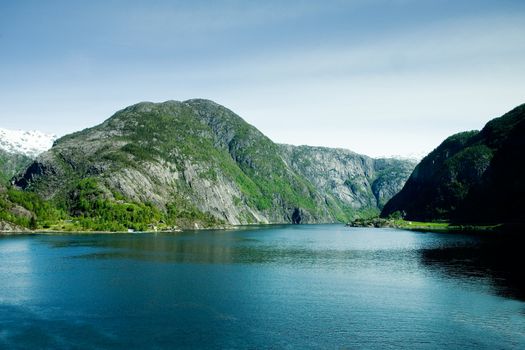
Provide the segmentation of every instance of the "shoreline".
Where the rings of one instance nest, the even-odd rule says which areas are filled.
[[[494,233],[517,234],[521,231],[525,231],[525,223],[508,223],[486,224],[458,224],[447,222],[421,222],[398,219],[394,220],[395,219],[371,218],[373,219],[357,219],[344,225],[348,227],[391,228],[413,231],[418,231],[442,233]]]
[[[454,224],[446,222],[420,222],[404,220],[397,220],[377,218],[370,219],[357,219],[348,223],[323,223],[301,224],[302,225],[311,225],[326,224],[343,225],[344,227],[367,228],[391,228],[412,231],[442,233],[478,233],[517,234],[521,231],[525,231],[525,224],[521,223],[503,223],[487,225],[465,224]],[[281,225],[297,225],[289,223],[278,223],[274,224],[227,225],[213,227],[207,227],[197,228],[193,227],[183,228],[179,228],[172,230],[142,231],[102,231],[80,230],[43,229],[31,230],[22,227],[21,230],[7,230],[0,231],[0,236],[33,235],[74,235],[119,234],[135,234],[139,233],[154,234],[161,233],[168,234],[172,234],[184,232],[195,232],[215,230],[219,231],[234,230],[238,230],[244,228],[250,228],[255,229]]]
[[[289,225],[297,225],[290,223],[260,223],[256,224],[230,225],[224,225],[209,227],[188,227],[186,228],[182,227],[172,230],[142,231],[104,231],[82,230],[71,230],[49,229],[44,229],[30,230],[26,228],[22,230],[0,231],[0,236],[19,235],[43,235],[62,234],[66,235],[69,234],[73,235],[78,234],[126,234],[145,233],[149,234],[164,233],[198,232],[205,231],[215,231],[238,230],[244,228],[249,228],[254,229],[272,227],[270,226]],[[332,222],[328,223],[323,223],[301,224],[305,225],[333,224],[335,225],[339,224],[343,225],[343,223],[337,223]]]
[[[95,234],[127,234],[146,233],[150,234],[163,233],[175,233],[197,231],[216,230],[220,230],[235,229],[228,227],[217,227],[215,228],[199,228],[170,230],[148,231],[94,231],[80,230],[76,231],[68,230],[35,230],[13,231],[0,231],[0,236],[21,235],[66,235],[70,234],[73,235],[80,234],[84,235]]]
[[[55,234],[60,235],[65,235],[69,234],[74,235],[79,234],[83,234],[87,235],[92,234],[129,234],[144,233],[148,234],[165,233],[199,232],[206,231],[223,231],[230,230],[253,229],[257,229],[268,228],[278,226],[298,226],[321,225],[346,225],[341,222],[327,222],[325,223],[306,223],[302,224],[282,223],[263,223],[234,225],[225,225],[210,227],[201,227],[197,228],[193,227],[180,227],[174,230],[141,231],[135,231],[131,232],[125,231],[99,231],[77,230],[44,229],[31,230],[27,229],[16,231],[0,231],[0,236],[21,235],[51,235]]]

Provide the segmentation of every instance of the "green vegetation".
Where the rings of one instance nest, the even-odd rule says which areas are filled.
[[[283,208],[302,208],[315,217],[320,215],[319,209],[321,198],[317,197],[317,192],[310,183],[289,170],[279,155],[278,147],[256,129],[225,108],[208,101],[192,100],[185,103],[169,102],[160,104],[144,103],[129,107],[119,112],[99,126],[70,135],[58,140],[54,149],[54,162],[49,166],[57,169],[49,172],[51,176],[47,177],[30,178],[30,183],[25,188],[41,193],[53,193],[53,198],[58,202],[64,203],[63,208],[85,220],[90,219],[96,223],[108,221],[101,212],[110,209],[117,212],[116,218],[123,221],[122,226],[143,227],[141,215],[156,214],[148,212],[154,205],[132,209],[114,204],[108,196],[101,193],[87,193],[89,188],[75,188],[77,182],[88,178],[99,179],[98,190],[113,193],[121,190],[107,187],[104,178],[115,177],[117,172],[133,169],[143,174],[166,196],[165,203],[184,203],[178,210],[171,210],[172,206],[156,207],[159,212],[165,213],[164,221],[172,222],[174,216],[178,216],[179,221],[188,223],[192,220],[209,224],[222,222],[195,208],[203,205],[195,200],[194,183],[180,179],[168,187],[153,176],[149,177],[144,165],[153,164],[170,167],[174,171],[183,172],[191,166],[199,179],[215,182],[219,180],[236,185],[242,194],[235,199],[235,206],[247,206],[269,214]],[[102,135],[106,133],[113,136],[93,139],[92,134]],[[141,190],[141,182],[129,185]],[[104,169],[104,175],[96,175],[97,169]],[[130,218],[120,211],[134,213]],[[126,199],[130,193],[121,193]],[[146,191],[143,197],[151,197]],[[79,182],[83,187],[88,183]],[[85,152],[86,148],[94,151]]]
[[[446,220],[458,224],[473,223],[485,225],[508,222],[525,222],[525,205],[523,199],[525,195],[525,166],[521,159],[525,150],[525,104],[498,118],[492,120],[479,132],[474,131],[457,134],[448,138],[437,148],[421,161],[412,174],[402,191],[392,198],[383,209],[381,216],[386,217],[396,211],[402,211],[406,213],[405,219],[424,221]]]
[[[356,219],[348,223],[347,226],[356,227],[394,228],[414,231],[435,232],[489,232],[487,231],[499,232],[506,229],[505,225],[497,224],[491,225],[456,224],[448,222],[429,222],[411,221],[392,217],[388,218],[381,218],[376,216],[368,219]]]
[[[376,217],[379,215],[379,209],[376,207],[367,207],[356,209],[348,205],[344,205],[343,203],[337,203],[333,198],[327,199],[327,204],[333,212],[338,222],[346,222],[358,219],[368,219]]]
[[[357,179],[349,184],[357,194],[353,197],[338,196],[337,189],[320,187],[300,170],[290,166],[280,147],[228,109],[207,100],[191,100],[183,102],[171,101],[157,104],[145,102],[128,107],[116,113],[102,124],[61,138],[47,154],[34,162],[15,184],[26,192],[49,199],[48,203],[64,214],[58,218],[45,220],[35,213],[35,221],[26,223],[39,228],[67,230],[140,230],[221,226],[226,221],[243,223],[274,222],[343,222],[356,217],[368,217],[377,215],[379,203],[392,192],[383,190],[397,181],[398,176],[404,181],[402,173],[390,176],[388,171],[395,165],[384,162],[381,169],[374,169],[375,160],[349,152],[342,155],[353,160],[356,170],[366,166]],[[376,188],[371,186],[373,179],[366,176],[381,172]],[[306,157],[305,163],[317,164]],[[326,174],[322,172],[316,175],[321,179]],[[304,148],[306,154],[312,150]]]
[[[105,197],[95,178],[86,178],[78,182],[78,184],[70,198],[69,210],[71,214],[83,229],[101,231],[123,231],[129,229],[144,231],[150,230],[161,221],[162,215],[158,209],[149,203],[136,203],[111,200]]]
[[[399,219],[397,220],[393,220],[395,227],[404,229],[419,230],[444,230],[444,231],[453,229],[455,227],[449,223],[445,222],[429,222],[407,221]]]
[[[225,223],[209,214],[201,211],[186,201],[179,201],[171,203],[167,207],[167,212],[163,219],[168,225],[174,225],[182,227],[190,227],[196,223],[200,227],[215,227],[224,225]]]
[[[169,204],[166,211],[162,211],[150,203],[139,203],[128,201],[124,201],[122,195],[115,198],[107,198],[95,178],[86,178],[79,181],[65,203],[44,200],[37,194],[12,188],[0,190],[0,219],[33,230],[88,231],[126,231],[130,229],[141,231],[164,230],[169,230],[179,226],[188,227],[196,223],[202,228],[221,225],[223,222],[181,201]]]
[[[6,184],[16,175],[25,168],[31,163],[31,159],[25,155],[8,153],[0,149],[0,185]]]
[[[207,101],[194,100],[188,102],[192,105],[199,106],[200,118],[196,118],[194,109],[187,105],[170,103],[138,113],[127,109],[121,112],[127,118],[120,118],[119,113],[107,122],[108,126],[116,127],[116,124],[124,122],[121,140],[128,143],[117,151],[108,152],[104,157],[125,167],[135,167],[143,161],[154,161],[163,160],[175,163],[179,169],[183,169],[186,161],[206,165],[200,175],[201,177],[216,180],[218,169],[240,187],[247,203],[261,211],[268,210],[273,206],[274,198],[278,197],[280,201],[288,202],[290,207],[300,207],[312,211],[316,211],[316,204],[310,196],[315,190],[306,182],[288,170],[279,155],[277,146],[253,127],[223,107],[211,104]],[[222,140],[214,134],[220,131],[235,133],[228,145],[220,144]],[[147,105],[137,105],[133,110],[144,108]],[[129,153],[133,158],[123,156],[121,152]],[[184,132],[168,132],[171,130]]]
[[[11,222],[23,227],[30,228],[43,228],[66,218],[66,213],[62,210],[56,207],[53,203],[41,199],[37,194],[26,192],[11,188],[6,189],[3,186],[0,190],[0,219],[6,221]]]

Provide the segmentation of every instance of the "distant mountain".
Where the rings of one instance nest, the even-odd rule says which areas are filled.
[[[31,163],[33,159],[23,154],[17,153],[10,153],[0,149],[0,185],[6,184],[16,175],[27,168]]]
[[[400,191],[416,164],[414,160],[405,160],[389,158],[374,159],[367,156],[358,154],[348,150],[322,147],[302,146],[280,145],[284,160],[292,169],[310,182],[323,196],[325,200],[339,215],[341,221],[347,220],[350,212],[357,210],[367,209],[371,211],[380,210],[390,198]]]
[[[407,219],[427,221],[436,220],[450,220],[458,222],[483,223],[491,223],[525,221],[525,164],[523,160],[525,152],[525,104],[514,109],[503,116],[490,121],[480,132],[476,131],[466,132],[451,136],[420,162],[414,170],[403,189],[386,204],[381,215],[386,217],[396,212],[404,213]]]
[[[14,176],[22,171],[40,154],[51,148],[56,136],[36,131],[11,130],[0,128],[0,184],[5,184]]]
[[[125,220],[128,225],[136,221],[174,223],[180,226],[264,223],[308,223],[346,221],[357,215],[376,213],[389,198],[400,189],[415,164],[409,161],[386,159],[377,160],[348,151],[301,146],[297,147],[276,144],[233,112],[211,101],[196,99],[183,102],[141,103],[123,109],[100,125],[60,138],[50,150],[40,155],[16,181],[18,187],[38,194],[57,203],[74,217],[110,220],[108,212],[121,213],[114,220]]]
[[[0,150],[13,154],[21,154],[30,158],[34,158],[52,147],[54,140],[56,140],[56,135],[48,134],[38,131],[11,130],[0,128]]]

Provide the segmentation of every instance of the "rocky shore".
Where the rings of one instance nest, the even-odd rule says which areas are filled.
[[[8,222],[1,220],[0,221],[0,234],[4,233],[13,234],[11,233],[26,232],[30,232],[28,229],[18,225]]]

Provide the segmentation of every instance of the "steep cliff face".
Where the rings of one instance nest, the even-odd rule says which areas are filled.
[[[330,154],[319,153],[326,163],[325,167],[311,170],[328,171],[316,177],[302,172],[294,159],[295,152],[276,144],[228,109],[208,100],[190,100],[184,102],[170,101],[163,103],[140,103],[121,110],[102,124],[64,137],[56,141],[53,148],[39,157],[16,182],[17,186],[62,203],[75,215],[89,215],[86,211],[89,206],[82,201],[103,201],[144,203],[176,217],[184,216],[189,221],[213,221],[234,224],[265,223],[310,223],[346,220],[356,211],[348,210],[341,211],[342,206],[355,209],[371,206],[377,208],[377,198],[387,198],[390,192],[389,186],[373,186],[373,179],[379,178],[380,168],[388,172],[390,160],[378,161],[355,155],[356,161],[343,160],[343,156],[332,165],[342,173],[336,176],[328,172]],[[339,183],[337,176],[344,176],[349,184],[332,188],[321,180],[324,176]],[[362,173],[372,183],[361,183]],[[353,166],[348,170],[343,170],[344,164]],[[405,181],[402,175],[397,180],[388,182]]]
[[[371,187],[379,209],[383,208],[389,200],[401,190],[417,164],[416,160],[407,160],[382,158],[380,159],[375,159],[374,164],[375,176],[372,178]]]
[[[501,222],[524,221],[524,203],[522,199],[525,194],[524,182],[525,176],[524,164],[520,161],[525,151],[525,105],[521,105],[503,116],[490,121],[480,132],[474,131],[457,134],[450,137],[426,157],[416,167],[402,190],[387,203],[382,212],[382,216],[387,216],[397,211],[405,214],[408,219],[425,221],[441,219],[462,222]]]
[[[343,149],[335,149],[323,147],[302,146],[280,145],[284,160],[294,171],[310,181],[323,196],[327,205],[343,220],[357,211],[362,210],[373,212],[380,210],[389,198],[400,191],[415,165],[414,161],[394,159],[375,159]]]

